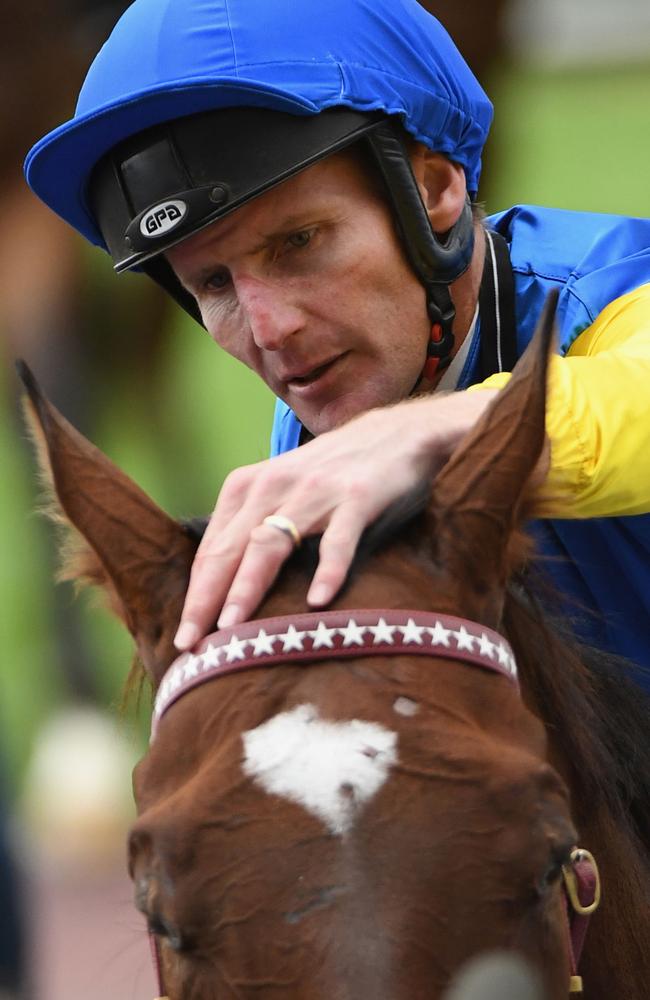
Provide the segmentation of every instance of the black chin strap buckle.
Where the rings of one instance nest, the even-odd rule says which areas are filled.
[[[455,343],[455,339],[452,328],[455,316],[455,308],[451,299],[448,286],[444,284],[430,287],[427,291],[427,310],[429,319],[431,323],[431,335],[427,347],[427,359],[425,365],[425,373],[430,377],[446,368],[450,363]]]

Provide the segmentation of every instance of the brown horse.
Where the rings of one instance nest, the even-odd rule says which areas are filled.
[[[213,635],[174,664],[173,636],[200,530],[171,520],[53,409],[28,376],[27,385],[46,446],[59,506],[86,541],[68,561],[68,574],[103,584],[135,639],[140,658],[157,694],[155,739],[134,776],[139,816],[130,834],[129,853],[136,900],[156,938],[164,992],[173,1000],[281,1000],[435,1000],[468,957],[499,947],[518,952],[540,970],[548,1000],[568,997],[571,966],[561,873],[571,880],[570,852],[577,840],[599,858],[605,888],[602,906],[593,919],[580,964],[587,1000],[641,1000],[647,996],[650,931],[647,852],[650,778],[646,713],[639,694],[603,656],[580,657],[566,636],[544,621],[519,572],[531,553],[521,530],[526,483],[543,446],[546,357],[553,323],[548,311],[539,334],[511,381],[422,498],[412,498],[369,531],[346,586],[328,612],[306,620],[305,592],[314,557],[307,545],[288,564],[253,624]],[[505,635],[520,670],[521,691]]]

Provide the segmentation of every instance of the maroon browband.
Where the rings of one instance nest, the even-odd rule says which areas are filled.
[[[158,689],[152,720],[152,740],[162,715],[187,691],[213,678],[241,670],[290,663],[305,663],[334,658],[400,654],[432,656],[458,660],[498,672],[517,684],[516,664],[509,643],[498,633],[477,623],[458,617],[412,610],[377,609],[334,611],[293,615],[250,621],[209,635],[199,643],[194,653],[185,653],[175,660],[165,674]]]

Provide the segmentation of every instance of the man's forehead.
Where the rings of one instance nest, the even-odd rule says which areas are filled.
[[[360,197],[370,191],[372,186],[361,161],[355,152],[346,150],[332,155],[304,169],[186,239],[167,252],[167,257],[174,268],[195,262],[207,252],[216,255],[242,243],[251,244],[245,248],[249,252],[275,236],[317,220],[311,216],[328,210],[334,211],[342,199]]]

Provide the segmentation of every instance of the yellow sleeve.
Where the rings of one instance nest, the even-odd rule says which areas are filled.
[[[578,518],[640,514],[650,512],[650,284],[646,284],[609,304],[576,340],[565,357],[555,356],[551,359],[546,425],[551,447],[551,464],[549,474],[537,494],[539,515],[566,518]],[[510,373],[498,373],[474,388],[499,388],[507,383]]]

